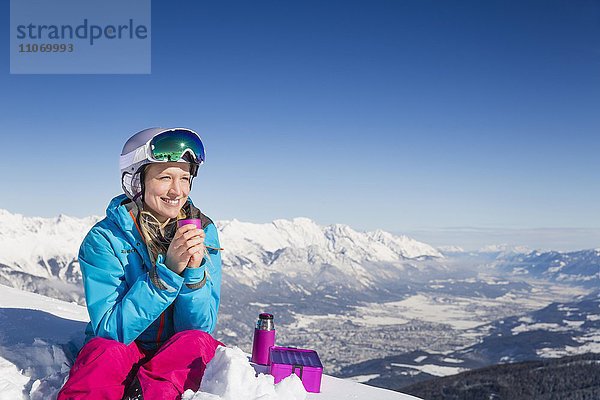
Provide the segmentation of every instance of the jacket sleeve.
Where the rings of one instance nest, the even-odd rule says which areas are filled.
[[[215,330],[217,315],[220,302],[221,268],[221,258],[220,251],[212,248],[207,248],[208,252],[199,268],[189,269],[184,270],[184,283],[174,303],[174,324],[175,332],[192,329],[196,329],[211,333]],[[215,225],[211,223],[206,228],[205,244],[210,247],[219,248],[218,232]]]
[[[176,298],[183,282],[183,278],[166,268],[161,260],[157,260],[156,267],[152,272],[143,274],[129,287],[126,282],[124,267],[104,233],[99,228],[93,228],[88,234],[81,245],[79,253],[79,261],[82,273],[87,307],[93,331],[96,336],[117,340],[128,345],[134,341]]]

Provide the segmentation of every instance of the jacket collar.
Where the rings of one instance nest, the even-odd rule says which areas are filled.
[[[145,242],[142,237],[130,212],[132,211],[136,220],[137,205],[124,194],[122,194],[113,198],[109,204],[106,211],[107,218],[117,225],[123,233],[128,242],[137,247],[143,247],[144,251],[140,252],[145,264],[149,271],[152,265]],[[188,197],[189,207],[193,207],[203,220],[203,227],[213,223],[210,219],[200,212],[193,204],[192,200]],[[206,246],[219,247],[217,239],[207,239],[205,242]]]
[[[133,244],[139,241],[143,242],[143,240],[130,213],[130,210],[137,210],[135,204],[124,194],[114,197],[109,204],[106,211],[107,218],[114,222],[118,226],[119,226],[124,233]],[[195,209],[200,215],[201,213],[194,207],[192,200],[188,197],[189,206]],[[137,215],[133,215],[137,218]]]
[[[132,201],[124,194],[121,195],[114,197],[109,204],[107,208],[106,213],[107,217],[118,226],[125,232],[131,232],[132,228],[135,229],[133,220],[130,215],[126,205]]]

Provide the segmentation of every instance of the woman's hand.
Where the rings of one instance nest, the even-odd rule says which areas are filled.
[[[186,267],[195,268],[199,267],[204,256],[204,246],[205,232],[192,224],[188,224],[181,227],[177,230],[173,239],[168,248],[165,263],[168,268],[177,274],[181,274]]]

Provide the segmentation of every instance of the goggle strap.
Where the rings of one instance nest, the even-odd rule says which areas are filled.
[[[132,200],[135,202],[136,200],[142,196],[143,192],[143,190],[139,192],[140,193],[135,194]]]

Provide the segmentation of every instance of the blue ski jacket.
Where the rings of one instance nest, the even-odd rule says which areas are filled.
[[[134,214],[131,210],[131,201],[124,194],[114,198],[108,206],[105,218],[94,225],[84,239],[78,256],[82,274],[88,312],[91,320],[86,329],[86,342],[95,337],[114,339],[127,345],[136,340],[144,349],[153,350],[159,347],[174,334],[183,330],[196,329],[211,333],[215,328],[220,300],[221,266],[220,246],[216,227],[210,219],[202,214],[205,242],[208,252],[199,268],[185,269],[181,276],[167,268],[164,263],[165,255],[159,254],[153,267],[143,239],[138,229]]]

